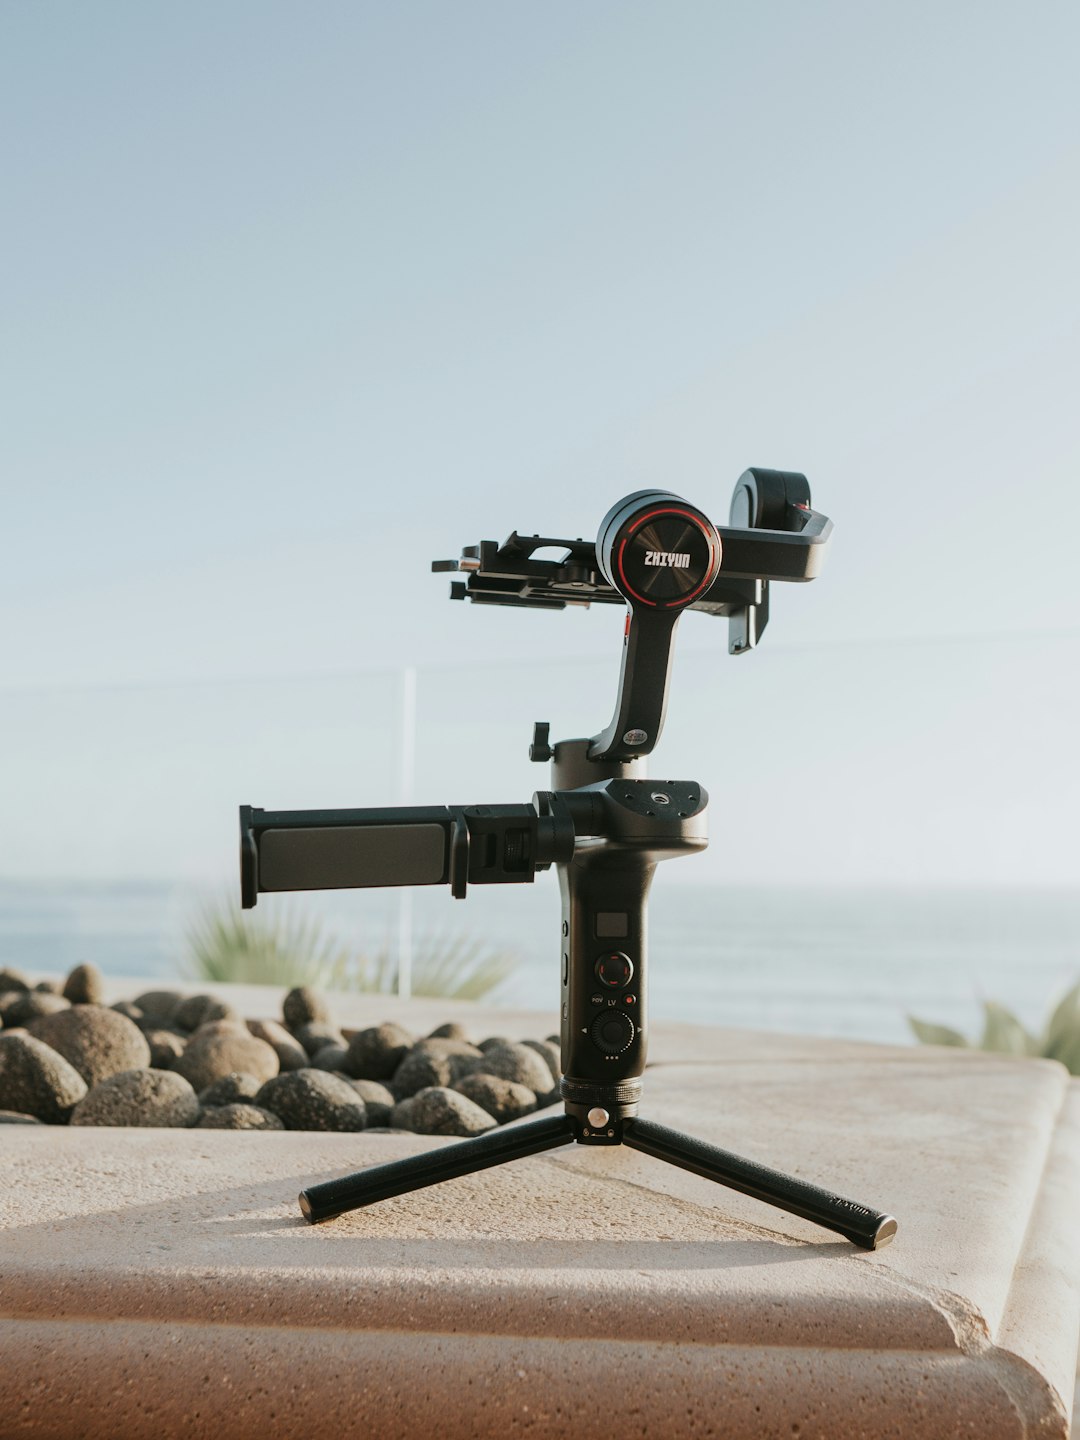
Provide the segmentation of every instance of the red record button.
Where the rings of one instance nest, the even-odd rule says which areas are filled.
[[[629,957],[620,952],[610,952],[598,958],[595,964],[595,974],[598,981],[608,989],[623,988],[629,984],[634,974],[634,966]]]

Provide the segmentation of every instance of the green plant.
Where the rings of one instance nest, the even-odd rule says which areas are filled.
[[[318,919],[286,913],[273,919],[246,913],[230,902],[206,905],[187,930],[188,959],[184,969],[197,979],[220,983],[242,983],[293,986],[304,985],[327,986],[348,960],[338,943],[324,935]]]
[[[1005,1007],[993,1001],[984,1002],[984,1026],[979,1041],[969,1041],[961,1032],[946,1026],[925,1022],[909,1015],[907,1021],[920,1043],[975,1048],[988,1051],[1057,1059],[1073,1074],[1080,1075],[1080,982],[1065,994],[1055,1007],[1041,1033],[1035,1036]]]
[[[484,944],[464,936],[432,936],[421,937],[414,947],[411,966],[411,990],[414,995],[472,1000],[477,1000],[488,994],[512,974],[517,965],[517,958],[508,952],[491,950]],[[360,957],[353,962],[355,981],[350,985],[347,980],[344,988],[393,992],[397,989],[398,967],[396,959],[385,950],[372,957]]]
[[[195,978],[216,983],[255,983],[286,986],[309,985],[340,991],[395,993],[398,985],[398,960],[387,945],[370,954],[350,955],[340,942],[326,935],[316,917],[286,914],[274,920],[242,910],[231,902],[206,905],[187,931],[188,959],[184,969]],[[411,987],[413,995],[476,1000],[490,993],[516,969],[517,958],[464,936],[427,935],[414,944],[411,968]]]

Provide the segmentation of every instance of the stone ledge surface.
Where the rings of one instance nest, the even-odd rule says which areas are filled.
[[[1006,1058],[656,1025],[642,1113],[896,1214],[901,1229],[894,1245],[869,1255],[810,1224],[629,1150],[571,1147],[395,1199],[314,1228],[299,1219],[295,1196],[303,1184],[447,1142],[412,1136],[9,1128],[2,1136],[9,1180],[0,1200],[0,1411],[5,1436],[287,1437],[312,1430],[336,1436],[594,1435],[1068,1436],[1078,1337],[1076,1199],[1080,1191],[1080,1097],[1059,1066]],[[547,1034],[550,1017],[467,1010],[476,1032]],[[442,1000],[397,1011],[418,1029],[452,1016]]]

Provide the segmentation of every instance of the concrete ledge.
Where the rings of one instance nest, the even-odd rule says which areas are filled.
[[[294,1197],[302,1184],[447,1142],[404,1136],[8,1128],[2,1135],[10,1180],[0,1203],[0,1411],[4,1436],[289,1437],[310,1431],[331,1436],[593,1434],[906,1437],[1068,1435],[1080,1319],[1075,1215],[1080,1186],[1080,1095],[1055,1064],[657,1025],[644,1113],[894,1213],[902,1228],[892,1247],[866,1255],[818,1228],[629,1150],[573,1147],[405,1196],[313,1229],[300,1221]],[[477,1031],[543,1034],[548,1018],[473,1012]]]

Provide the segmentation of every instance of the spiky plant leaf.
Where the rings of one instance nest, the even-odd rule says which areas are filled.
[[[959,1047],[967,1047],[969,1043],[963,1034],[946,1026],[923,1021],[908,1014],[907,1021],[920,1044]]]
[[[1003,1006],[993,1001],[985,1001],[983,1005],[984,1013],[984,1029],[977,1048],[990,1052],[1026,1055],[1038,1053],[1038,1043],[1015,1016]]]
[[[1065,1056],[1080,1048],[1080,982],[1066,992],[1050,1016],[1045,1029],[1041,1045],[1041,1054],[1067,1062]],[[1069,1065],[1073,1073],[1080,1073],[1080,1066]]]
[[[507,952],[493,951],[483,943],[464,936],[429,935],[420,937],[414,944],[411,967],[411,991],[417,996],[463,999],[479,999],[487,995],[512,974],[517,965],[517,958]],[[387,948],[371,954],[354,957],[336,981],[337,988],[393,994],[398,987],[398,966],[396,958]]]
[[[220,983],[241,983],[291,986],[304,985],[329,986],[347,960],[339,945],[324,934],[317,918],[286,913],[272,918],[243,911],[233,903],[207,904],[188,928],[186,969],[193,978]]]
[[[984,1002],[985,1021],[983,1032],[977,1048],[1003,1053],[1040,1056],[1057,1060],[1075,1075],[1080,1075],[1080,983],[1068,991],[1054,1009],[1041,1036],[1034,1037],[1009,1010],[995,1002]],[[926,1044],[965,1046],[970,1044],[963,1035],[949,1027],[930,1024],[908,1016],[908,1022],[919,1042]]]

